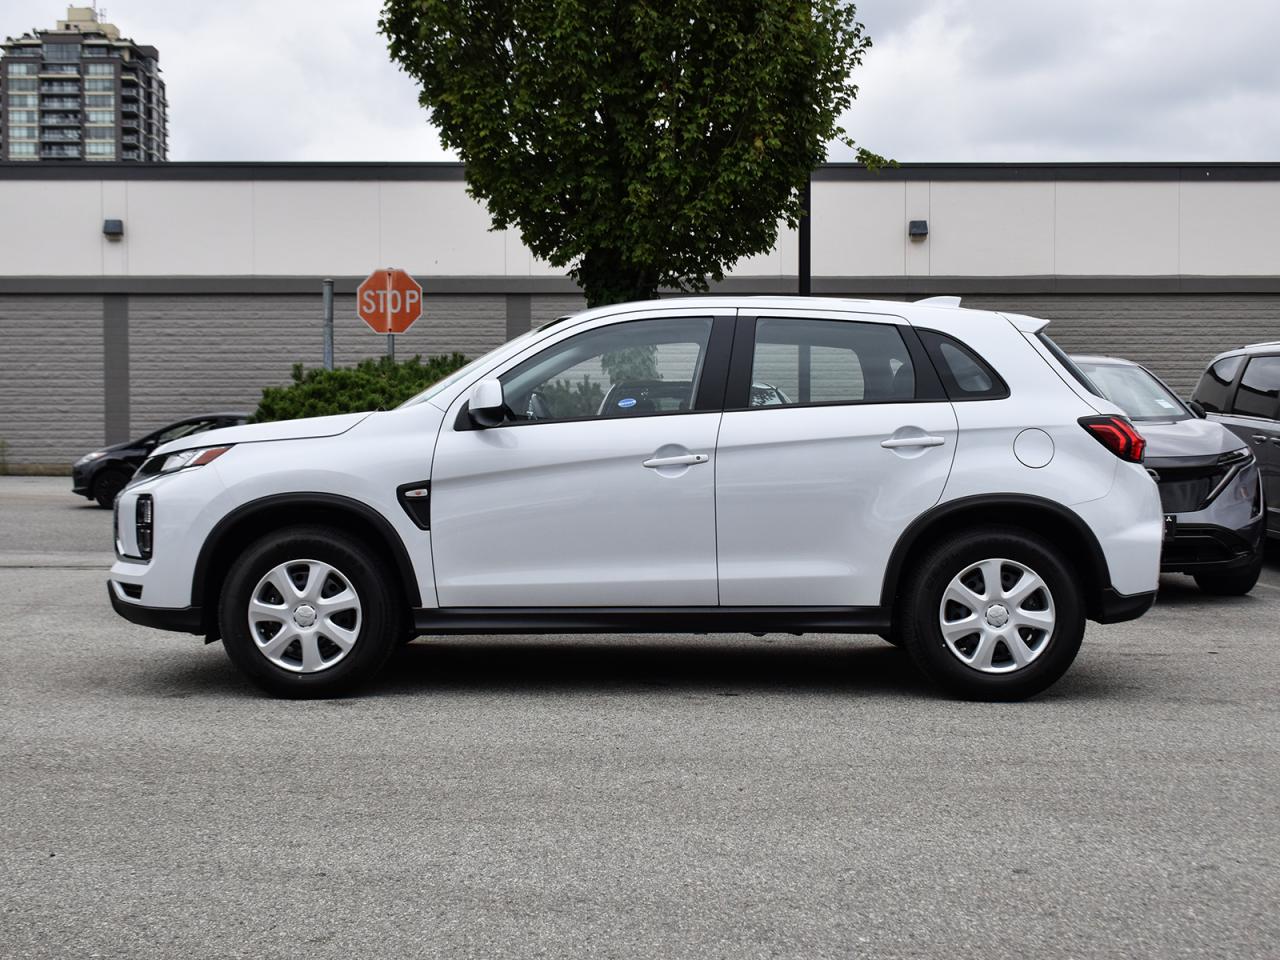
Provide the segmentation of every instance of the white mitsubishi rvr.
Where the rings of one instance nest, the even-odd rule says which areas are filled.
[[[396,646],[418,635],[584,633],[870,633],[902,645],[929,678],[960,697],[997,700],[1027,698],[1059,679],[1077,655],[1088,619],[1105,623],[1137,618],[1154,603],[1164,525],[1156,486],[1142,465],[1144,441],[1117,406],[1102,398],[1044,331],[1043,319],[960,308],[955,297],[914,303],[771,297],[674,299],[609,306],[553,321],[492,351],[393,410],[232,427],[174,441],[156,450],[116,501],[115,550],[108,589],[115,612],[136,623],[220,639],[234,662],[263,689],[286,696],[333,696],[375,676]]]

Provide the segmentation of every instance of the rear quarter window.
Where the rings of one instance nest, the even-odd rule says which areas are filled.
[[[954,401],[965,400],[1001,399],[1010,396],[1007,385],[995,370],[973,350],[953,337],[931,330],[918,330],[920,337],[942,381],[949,399]]]

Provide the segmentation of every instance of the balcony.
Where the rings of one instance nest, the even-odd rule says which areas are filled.
[[[47,81],[39,85],[39,90],[41,94],[80,94],[80,88],[78,80],[76,81],[59,81],[55,82]]]
[[[142,159],[140,154],[136,149],[131,151],[124,151],[121,156],[122,160],[129,161],[136,161]]]
[[[45,77],[60,78],[69,75],[79,75],[79,66],[72,64],[45,64],[40,68],[39,77]]]
[[[46,114],[42,116],[40,121],[43,126],[72,126],[79,127],[81,122],[80,114]]]
[[[42,130],[40,140],[48,142],[52,141],[73,142],[78,143],[81,139],[81,135],[78,129],[67,129],[50,128]]]
[[[81,106],[80,98],[45,97],[41,101],[41,108],[45,110],[79,110]]]
[[[81,156],[81,150],[80,146],[60,145],[42,147],[40,157],[46,159],[79,159]]]

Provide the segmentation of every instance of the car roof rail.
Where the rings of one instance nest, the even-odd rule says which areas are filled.
[[[1266,341],[1247,344],[1238,349],[1249,349],[1259,347],[1263,347],[1280,346],[1280,340],[1276,340],[1272,341]]]
[[[959,296],[934,296],[915,301],[915,305],[921,305],[945,308],[960,308],[962,298]]]

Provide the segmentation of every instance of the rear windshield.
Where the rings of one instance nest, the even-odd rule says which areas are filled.
[[[1173,420],[1190,419],[1191,415],[1178,398],[1144,368],[1136,365],[1098,363],[1076,359],[1077,366],[1102,392],[1105,398],[1118,405],[1132,420]]]
[[[1101,398],[1106,399],[1102,391],[1098,389],[1062,349],[1045,332],[1041,331],[1036,335],[1059,363],[1065,369],[1092,394]]]

